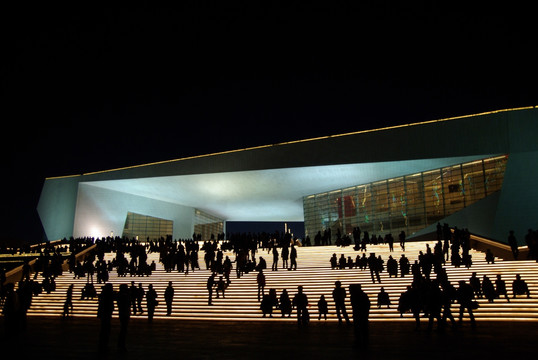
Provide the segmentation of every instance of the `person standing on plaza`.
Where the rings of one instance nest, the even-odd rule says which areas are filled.
[[[258,301],[260,301],[264,294],[264,290],[266,283],[266,278],[264,274],[262,269],[260,269],[257,275],[258,296]]]
[[[151,322],[153,319],[155,311],[155,309],[158,304],[157,298],[158,296],[152,284],[149,284],[148,289],[146,293],[146,305],[148,312],[148,320]]]
[[[212,305],[212,300],[213,288],[215,285],[215,273],[212,273],[208,278],[207,283],[206,281],[206,286],[208,293],[208,305]]]
[[[502,294],[505,297],[508,302],[510,302],[507,289],[505,280],[502,279],[500,274],[497,274],[497,276],[495,282],[495,287],[496,297],[501,297]]]
[[[468,284],[463,280],[460,280],[458,290],[457,288],[456,294],[458,301],[460,305],[459,312],[459,323],[462,324],[463,316],[466,309],[468,311],[472,327],[476,327],[476,324],[473,312],[473,306],[474,292],[472,286]]]
[[[293,307],[295,307],[297,312],[297,317],[298,325],[307,325],[309,317],[307,313],[308,300],[307,296],[303,291],[303,286],[298,286],[298,292],[294,296],[292,303]]]
[[[66,299],[64,303],[63,312],[62,316],[64,317],[68,317],[73,311],[73,303],[72,299],[73,295],[73,290],[74,286],[72,283],[68,288],[67,292],[66,293]]]
[[[132,310],[133,315],[136,315],[137,309],[137,295],[138,291],[134,281],[131,281],[131,285],[129,289],[130,293],[130,298]]]
[[[349,287],[350,299],[352,308],[353,322],[356,340],[358,340],[359,344],[363,346],[367,345],[368,334],[369,330],[369,314],[371,303],[367,294],[363,290],[361,284],[351,284]]]
[[[107,283],[103,285],[101,293],[99,295],[97,316],[100,320],[99,345],[99,352],[104,353],[108,351],[108,347],[110,336],[111,328],[111,324],[112,314],[114,310],[114,292],[113,287],[111,283]]]
[[[119,288],[119,292],[116,300],[118,309],[118,314],[120,322],[120,331],[118,337],[118,347],[119,351],[126,352],[126,341],[127,329],[130,318],[131,306],[131,293],[127,284],[121,284]]]
[[[345,302],[346,296],[346,290],[341,285],[341,281],[335,281],[335,287],[332,292],[332,296],[335,303],[336,313],[340,325],[342,322],[342,316],[345,320],[347,325],[350,323],[346,309]]]
[[[380,275],[380,271],[378,258],[374,255],[376,254],[372,252],[368,258],[368,267],[370,271],[370,272],[373,284],[377,280],[379,284],[380,282],[381,284]]]
[[[278,269],[278,263],[279,255],[278,250],[276,246],[277,245],[273,245],[272,253],[273,255],[272,271],[277,271]]]
[[[174,289],[172,285],[172,281],[169,281],[167,288],[165,290],[164,296],[166,305],[167,307],[167,316],[170,316],[172,312],[172,306],[174,294]]]
[[[286,289],[283,289],[281,293],[279,301],[279,305],[281,313],[281,317],[285,317],[285,316],[289,317],[291,316],[292,308],[292,302]]]
[[[289,246],[288,244],[284,244],[281,251],[281,256],[283,264],[283,269],[284,269],[288,268],[289,250]]]
[[[324,295],[322,294],[319,299],[317,304],[318,306],[318,320],[321,320],[321,317],[324,317],[325,320],[327,320],[328,308],[328,304],[326,300]]]
[[[136,297],[137,297],[136,299],[138,311],[138,313],[142,314],[143,312],[142,303],[143,299],[145,296],[145,291],[142,285],[142,283],[139,283],[139,284]]]
[[[225,298],[225,291],[227,287],[227,285],[223,278],[223,276],[220,276],[218,281],[216,283],[216,292],[217,298],[219,298],[219,294],[222,294],[222,297]]]
[[[290,254],[290,265],[289,269],[292,270],[297,270],[297,250],[293,244],[291,245]]]

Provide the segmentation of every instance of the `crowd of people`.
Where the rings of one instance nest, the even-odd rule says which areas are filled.
[[[459,304],[458,320],[462,321],[464,314],[468,312],[472,327],[476,325],[473,312],[478,306],[476,299],[484,297],[490,302],[502,297],[510,301],[507,282],[498,275],[493,283],[485,274],[481,283],[474,272],[469,281],[458,281],[457,287],[449,281],[445,267],[447,263],[457,268],[463,266],[469,269],[472,265],[472,258],[470,254],[470,234],[467,229],[449,228],[447,224],[437,224],[438,240],[432,249],[427,243],[425,251],[419,251],[418,258],[412,265],[403,253],[398,260],[389,255],[387,262],[373,252],[366,256],[367,245],[388,244],[390,252],[394,251],[393,245],[394,239],[390,233],[383,238],[374,236],[370,237],[366,232],[361,240],[359,228],[354,228],[353,237],[356,241],[354,249],[362,252],[354,259],[350,256],[332,254],[329,267],[334,270],[354,269],[369,270],[373,283],[381,283],[381,273],[386,270],[389,277],[394,277],[411,275],[411,283],[398,299],[397,310],[403,318],[404,313],[411,313],[419,327],[421,318],[428,318],[428,329],[431,329],[435,320],[441,329],[449,319],[453,326],[457,324],[451,310],[454,304]],[[258,300],[264,317],[272,316],[274,309],[279,309],[282,316],[290,316],[291,308],[286,289],[277,297],[275,288],[264,294],[266,283],[262,270],[257,277],[258,287]],[[341,283],[337,281],[333,295],[336,315],[339,321],[350,322],[341,296],[334,295],[344,293]],[[518,273],[512,281],[512,298],[521,295],[530,296],[529,286]],[[377,296],[377,306],[390,308],[391,302],[389,295],[382,286]],[[327,318],[328,308],[324,294],[318,299],[318,319]],[[329,244],[331,240],[330,231],[325,231],[323,235],[319,231],[315,244]],[[405,234],[403,230],[398,237],[402,251],[405,251]],[[488,263],[494,263],[493,252],[487,251],[485,258]],[[350,244],[339,243],[342,247]]]
[[[63,245],[71,251],[67,259],[68,271],[76,278],[86,279],[86,283],[80,294],[80,299],[98,299],[98,315],[102,324],[100,346],[106,349],[110,327],[110,320],[116,304],[121,323],[120,350],[125,348],[126,327],[130,316],[146,312],[149,322],[153,319],[158,302],[158,294],[149,280],[132,280],[130,286],[122,282],[117,292],[109,281],[109,273],[116,270],[119,277],[149,277],[156,268],[155,262],[148,263],[148,254],[155,253],[166,272],[178,271],[186,274],[204,269],[211,271],[207,281],[208,305],[213,305],[213,296],[225,298],[226,289],[232,284],[231,274],[234,269],[237,278],[252,272],[257,272],[258,298],[262,317],[272,317],[277,311],[281,317],[291,317],[294,310],[300,326],[310,322],[312,308],[303,286],[298,286],[294,296],[282,288],[279,295],[273,287],[266,292],[267,284],[264,271],[268,271],[268,265],[262,254],[263,250],[273,257],[271,271],[297,269],[297,246],[301,245],[288,234],[264,235],[236,234],[225,241],[219,233],[218,238],[199,242],[197,235],[193,233],[193,239],[179,240],[164,238],[142,242],[137,240],[110,237],[99,239],[76,239]],[[390,252],[394,251],[394,239],[390,233],[384,237],[372,235],[355,228],[351,237],[346,238],[337,233],[335,245],[344,247],[355,243],[354,249],[360,253],[355,257],[332,254],[329,267],[334,270],[357,269],[370,271],[372,283],[381,283],[381,274],[386,270],[389,277],[410,276],[410,283],[398,299],[396,310],[402,316],[410,312],[419,328],[421,318],[427,318],[429,330],[436,319],[439,328],[449,320],[453,325],[457,323],[452,312],[453,304],[459,304],[459,322],[467,312],[472,325],[476,324],[473,314],[478,305],[477,299],[485,298],[490,302],[502,297],[510,301],[506,280],[499,275],[493,282],[486,274],[480,279],[474,271],[469,281],[459,281],[457,287],[449,281],[444,267],[448,262],[455,267],[471,267],[469,232],[438,225],[438,239],[432,250],[428,244],[418,257],[412,265],[404,253],[397,259],[390,254],[386,262],[373,252],[366,256],[369,245],[387,244]],[[18,287],[8,283],[4,287],[5,273],[2,282],[2,305],[6,326],[13,326],[18,321],[24,329],[26,313],[31,305],[32,297],[44,292],[56,291],[54,279],[62,274],[63,252],[49,249],[41,252],[32,268],[25,262]],[[363,328],[370,308],[369,295],[364,292],[359,284],[350,284],[347,290],[338,280],[331,294],[323,294],[316,300],[318,320],[327,319],[330,309],[327,298],[331,298],[334,305],[334,311],[339,323],[352,323],[345,305],[349,293],[354,324]],[[528,284],[518,273],[512,281],[512,298],[522,295],[530,297]],[[67,289],[62,315],[68,318],[73,312],[74,285]],[[174,288],[171,281],[162,296],[166,304],[166,315],[172,315]],[[382,286],[376,298],[377,307],[390,307],[393,301]],[[316,235],[315,245],[327,245],[332,243],[330,231]],[[96,249],[77,260],[76,253],[94,244]],[[401,250],[405,251],[405,234],[402,230],[398,237]],[[486,256],[489,263],[495,261],[490,251]],[[113,257],[105,262],[105,253],[114,253]],[[225,251],[233,251],[235,258],[224,255]],[[42,283],[36,282],[38,272],[42,274]],[[95,283],[102,284],[100,294],[96,288]],[[203,261],[199,261],[199,253],[203,253]],[[529,232],[529,244],[534,236]]]

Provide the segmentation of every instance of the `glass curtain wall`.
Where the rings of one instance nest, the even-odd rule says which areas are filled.
[[[198,209],[195,209],[194,226],[194,232],[200,240],[206,240],[217,239],[219,234],[222,234],[224,231],[224,220]]]
[[[141,241],[152,240],[158,240],[156,239],[171,237],[173,233],[173,221],[145,215],[129,212],[128,212],[125,223],[122,236],[131,239],[137,239]]]
[[[357,186],[304,197],[305,236],[313,237],[319,231],[330,229],[333,234],[339,231],[343,234],[351,234],[355,227],[360,227],[361,231],[383,236],[389,232],[396,236],[403,230],[408,234],[412,234],[419,230],[440,220],[501,189],[508,155],[499,156],[403,176]]]

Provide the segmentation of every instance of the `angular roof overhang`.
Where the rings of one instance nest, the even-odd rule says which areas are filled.
[[[390,162],[333,165],[212,173],[171,176],[151,177],[83,182],[84,184],[129,194],[192,207],[203,210],[228,221],[303,221],[303,197],[309,195],[368,183],[429,170],[482,158],[488,155],[476,155],[472,156],[437,159],[426,159]]]

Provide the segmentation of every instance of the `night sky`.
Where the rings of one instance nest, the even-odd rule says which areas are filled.
[[[3,130],[2,153],[7,165],[2,177],[4,198],[1,239],[14,239],[33,242],[42,238],[36,207],[45,177],[68,175],[248,147],[514,107],[538,105],[537,36],[531,9],[488,4],[488,8],[469,7],[466,1],[441,5],[423,1],[393,6],[384,1],[297,1],[264,2],[263,6],[251,1],[182,1],[173,8],[139,7],[95,7],[79,5],[4,4],[2,14],[2,108]]]

